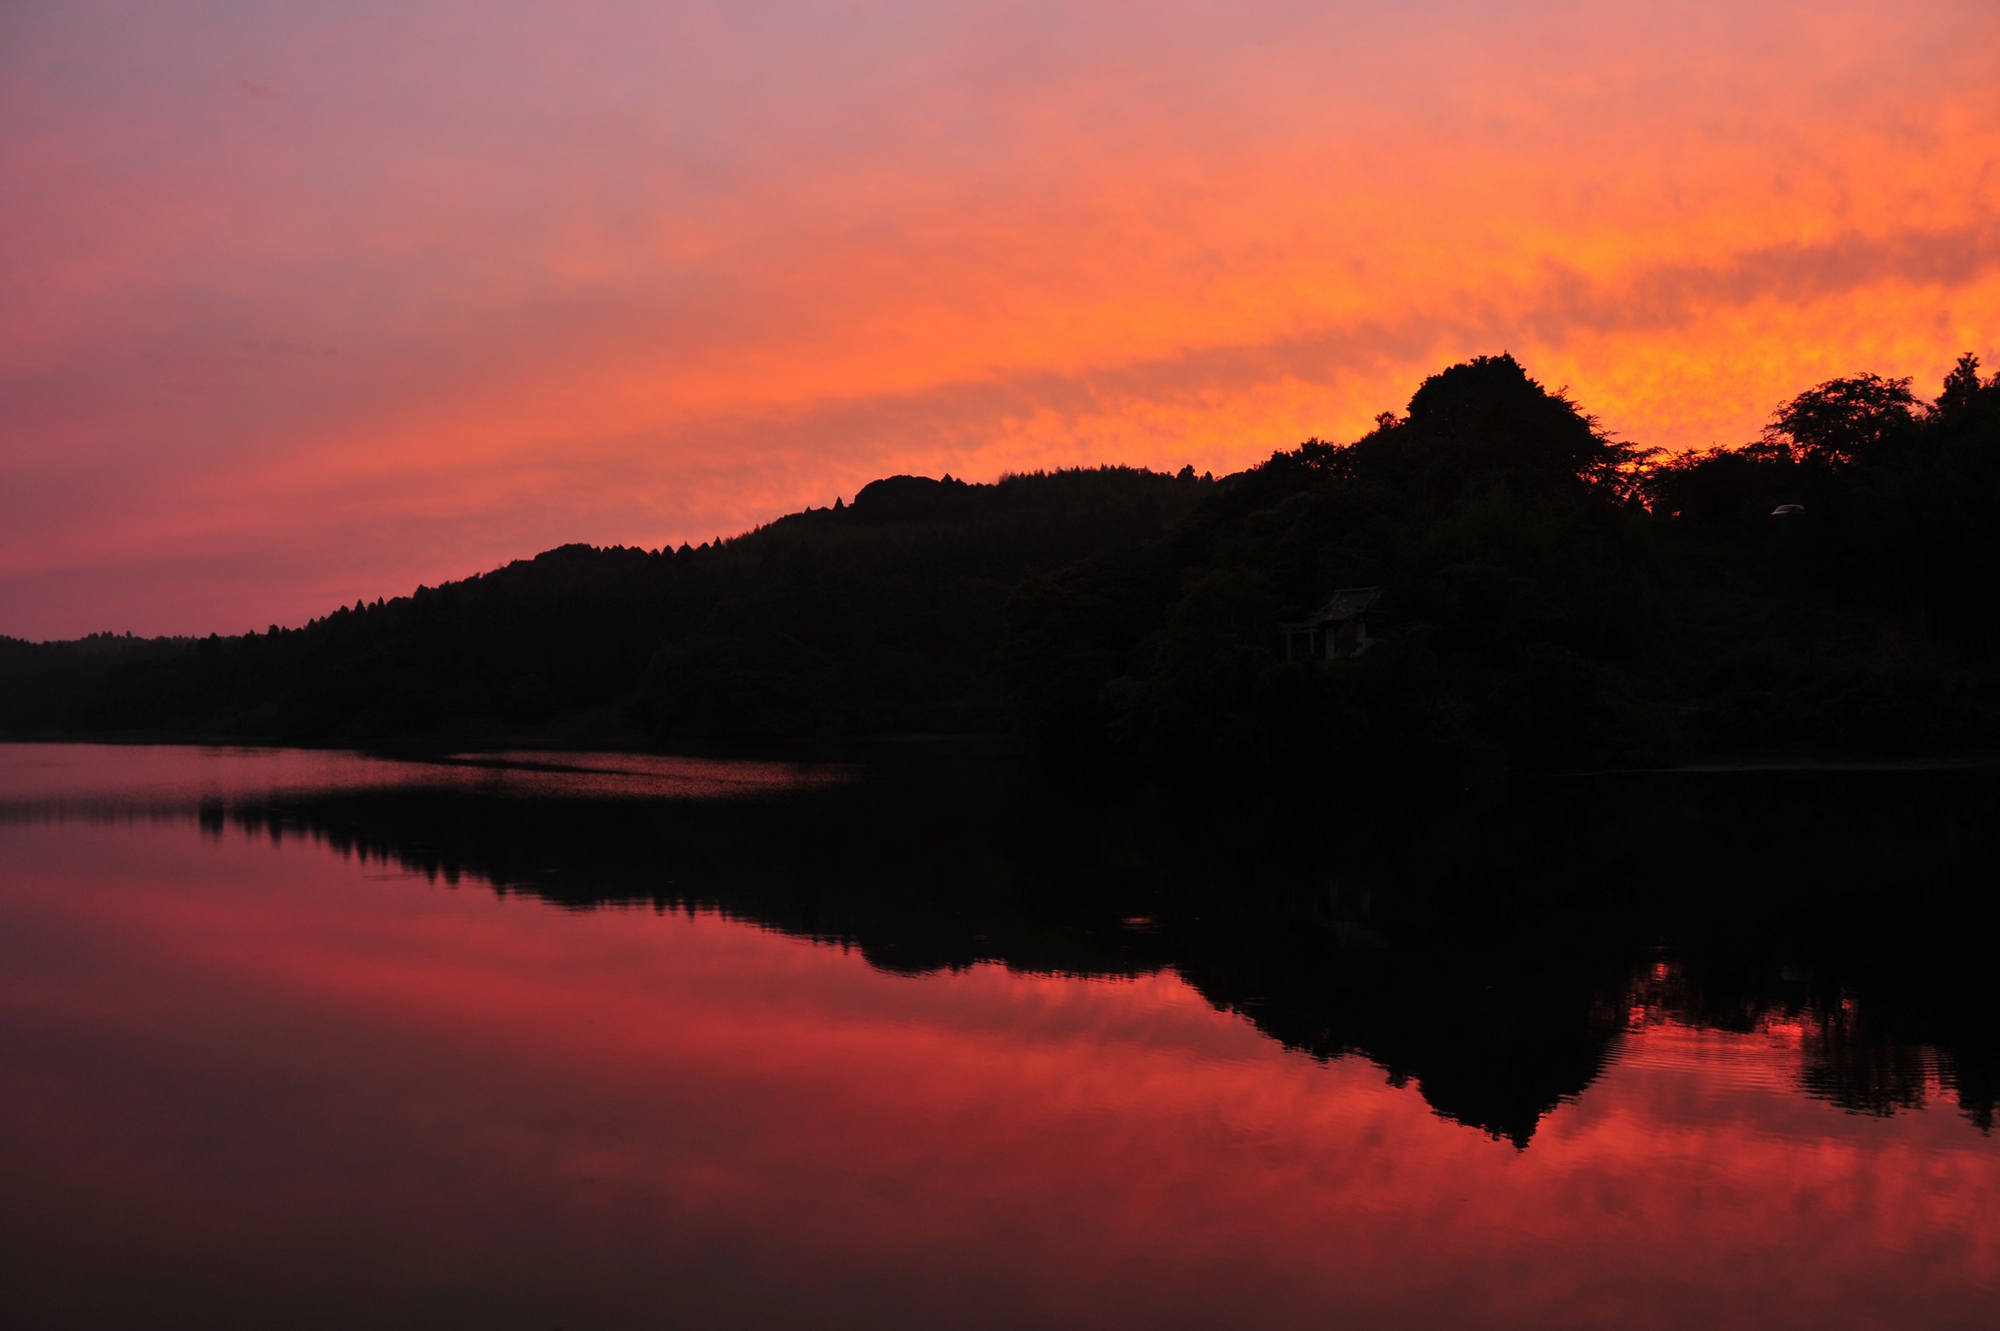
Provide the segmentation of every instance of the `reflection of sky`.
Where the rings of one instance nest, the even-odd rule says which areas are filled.
[[[607,799],[697,799],[730,798],[800,789],[845,779],[839,766],[647,754],[538,752],[481,754],[439,759],[397,759],[339,750],[168,746],[0,744],[0,822],[95,814],[124,818],[136,814],[191,815],[203,802],[383,789],[463,790],[495,795]]]
[[[2000,301],[2000,10],[1982,0],[1636,4],[1161,0],[1105,4],[586,0],[580,4],[32,1],[0,10],[0,633],[242,630],[474,571],[561,542],[699,542],[899,470],[966,475],[1102,460],[1229,470],[1311,433],[1347,438],[1448,358],[1508,347],[1631,439],[1675,447],[1744,439],[1781,396],[1864,366],[1934,382],[1964,348],[1994,358]]]
[[[1547,1118],[1526,1152],[1440,1117],[1358,1057],[1323,1065],[1284,1050],[1168,975],[1096,983],[1016,974],[993,965],[912,980],[870,969],[858,956],[714,918],[634,911],[571,912],[369,870],[319,848],[164,825],[71,826],[0,828],[0,1223],[8,1234],[0,1319],[63,1280],[68,1317],[116,1326],[199,1306],[205,1325],[364,1325],[1025,1325],[1754,1328],[1979,1325],[2000,1291],[2000,1150],[1947,1107],[1871,1119],[1798,1094],[1795,1042],[1643,1023],[1603,1078]]]

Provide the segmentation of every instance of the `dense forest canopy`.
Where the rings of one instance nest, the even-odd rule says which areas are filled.
[[[1919,405],[1906,383],[1868,376],[1822,384],[1780,408],[1763,438],[1747,446],[1663,459],[1609,437],[1564,394],[1548,392],[1508,356],[1459,364],[1425,381],[1401,418],[1386,413],[1369,434],[1345,448],[1312,441],[1225,481],[1167,541],[1032,579],[1016,599],[1002,660],[1024,729],[1046,747],[1201,764],[1451,770],[1491,763],[1549,766],[1664,763],[1707,751],[1781,747],[1871,751],[1977,746],[1990,736],[1992,631],[1981,609],[2000,542],[2000,388],[1963,359],[1935,406]],[[1391,630],[1376,649],[1350,661],[1285,661],[1271,629],[1339,586],[1382,586]]]
[[[874,734],[1015,731],[1046,758],[1198,771],[1310,773],[1333,781],[1517,766],[1649,765],[1744,749],[1937,752],[1986,746],[1993,736],[1995,633],[1987,605],[2000,550],[2000,383],[1964,356],[1932,401],[1904,381],[1866,374],[1817,385],[1780,406],[1757,441],[1668,458],[1611,437],[1575,403],[1500,354],[1445,368],[1349,445],[1311,440],[1223,480],[1112,467],[1010,477],[990,485],[902,476],[874,482],[848,504],[794,514],[729,542],[661,551],[567,546],[466,581],[340,610],[298,629],[198,640],[0,641],[0,726],[13,735],[174,734],[349,743],[615,742],[678,745]],[[1375,640],[1350,659],[1293,659],[1280,628],[1344,587],[1381,588]]]

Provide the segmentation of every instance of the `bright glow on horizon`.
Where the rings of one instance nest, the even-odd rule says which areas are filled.
[[[1506,349],[1628,439],[1675,448],[1747,439],[1782,397],[1860,368],[1913,376],[1930,393],[1959,352],[2000,353],[2000,12],[1985,4],[1359,4],[654,3],[96,3],[0,10],[0,634],[241,631],[467,574],[570,540],[654,546],[730,533],[898,471],[990,478],[1006,470],[1108,462],[1232,471],[1309,435],[1348,439],[1450,360]]]

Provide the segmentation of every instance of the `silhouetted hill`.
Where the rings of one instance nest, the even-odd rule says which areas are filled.
[[[789,515],[738,539],[676,552],[567,546],[476,578],[238,639],[0,643],[0,734],[241,736],[316,743],[644,743],[677,746],[891,733],[1018,732],[1043,757],[1237,780],[1251,775],[1366,785],[1407,778],[1456,783],[1486,770],[1667,764],[1711,752],[1926,754],[1991,747],[2000,710],[2000,629],[1986,609],[2000,568],[2000,378],[1982,381],[1968,356],[1928,404],[1903,381],[1864,375],[1819,385],[1780,407],[1759,441],[1666,460],[1609,437],[1577,406],[1503,355],[1455,365],[1423,381],[1407,407],[1347,446],[1313,440],[1221,481],[1114,467],[1015,477],[988,486],[900,475],[868,485],[850,505]],[[1341,588],[1366,588],[1367,628],[1285,633]]]
[[[1820,385],[1782,408],[1758,444],[1663,461],[1605,436],[1592,419],[1502,355],[1455,366],[1425,381],[1401,418],[1385,413],[1368,435],[1345,447],[1312,441],[1220,482],[1165,542],[1103,554],[1024,585],[1000,657],[1022,727],[1044,750],[1209,771],[1289,770],[1368,783],[1399,771],[1447,774],[1481,768],[1658,764],[1717,749],[1924,752],[1989,744],[1994,734],[1996,625],[1985,611],[2000,562],[2000,379],[1981,383],[1968,356],[1934,406],[1919,405],[1904,382],[1863,377]],[[1289,659],[1276,625],[1301,618],[1338,588],[1377,588],[1375,642],[1350,659]]]
[[[851,504],[793,514],[736,539],[676,551],[565,546],[485,575],[337,611],[302,627],[232,638],[145,641],[102,636],[64,644],[0,640],[0,730],[14,735],[155,733],[254,737],[306,742],[469,744],[505,736],[671,743],[820,736],[859,732],[1003,729],[1003,702],[986,665],[1010,596],[1024,573],[1160,538],[1213,482],[1120,467],[1007,477],[995,485],[902,476],[869,484]]]

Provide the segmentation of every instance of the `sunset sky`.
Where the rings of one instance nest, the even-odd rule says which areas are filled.
[[[1789,393],[1860,368],[1913,377],[1927,396],[1961,350],[2000,362],[2000,7],[1990,0],[1628,3],[1077,2],[517,0],[12,0],[0,8],[0,634],[239,632],[482,570],[560,543],[697,544],[902,471],[991,479],[1005,471],[1105,462],[1232,471],[1309,435],[1348,439],[1451,359],[1506,348],[1629,440],[1674,448],[1743,441]]]

